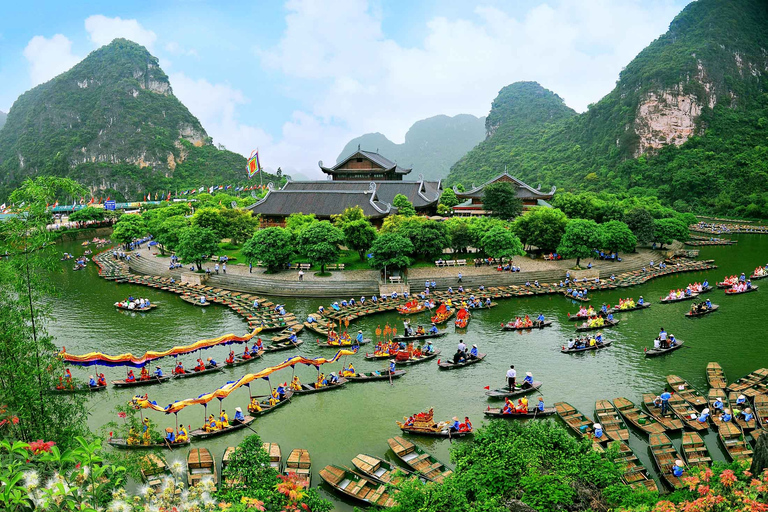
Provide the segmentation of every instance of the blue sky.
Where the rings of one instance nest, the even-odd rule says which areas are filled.
[[[333,161],[348,139],[366,132],[378,131],[400,143],[413,122],[436,114],[486,115],[499,88],[518,80],[535,80],[562,96],[568,105],[581,111],[611,90],[622,67],[665,30],[687,0],[596,0],[504,1],[306,0],[234,2],[187,1],[67,2],[49,0],[17,2],[0,7],[0,110],[7,111],[21,93],[71,67],[93,50],[119,36],[146,45],[169,76],[175,93],[200,120],[215,142],[245,154],[258,146],[265,166],[317,177],[317,160]]]

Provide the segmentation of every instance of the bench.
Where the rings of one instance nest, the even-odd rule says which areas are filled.
[[[460,260],[456,260],[456,266],[466,266],[466,259],[462,259]]]
[[[446,265],[446,262],[442,260],[439,260],[434,262],[437,267],[441,267]]]
[[[448,260],[445,262],[446,266],[455,266],[456,262],[455,260]]]
[[[389,279],[391,283],[401,283],[402,281],[402,277],[400,276],[390,276]]]
[[[345,264],[330,264],[326,266],[327,271],[328,270],[344,270],[345,266]]]
[[[304,263],[300,264],[299,265],[299,269],[302,270],[308,270],[311,268],[311,264],[307,264]]]

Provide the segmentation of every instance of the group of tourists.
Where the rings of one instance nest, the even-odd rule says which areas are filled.
[[[115,303],[116,307],[129,310],[143,310],[150,309],[151,303],[149,299],[141,298],[137,299],[130,295],[128,298],[122,301]]]
[[[588,290],[585,288],[579,289],[568,287],[565,292],[566,296],[568,296],[577,300],[586,300],[587,298]]]
[[[720,421],[725,422],[733,421],[735,412],[737,418],[739,418],[748,423],[754,419],[754,414],[752,410],[748,405],[745,395],[742,394],[737,397],[736,403],[732,404],[733,410],[729,409],[720,397],[717,397],[712,403],[713,412],[717,415]],[[709,408],[704,410],[709,412]]]
[[[690,292],[695,293],[702,293],[708,291],[710,287],[708,282],[709,281],[705,280],[701,283],[697,282],[691,283],[687,286],[686,290],[690,290]]]
[[[567,347],[570,351],[570,349],[581,349],[589,347],[599,346],[603,345],[604,341],[603,336],[601,332],[597,332],[594,336],[583,336],[575,338],[569,339],[567,343]]]
[[[699,314],[712,309],[712,304],[709,298],[704,302],[694,302],[691,306],[690,312],[695,315],[695,314]]]
[[[681,300],[687,297],[691,297],[694,293],[689,287],[684,289],[670,290],[667,296],[663,298],[664,300],[673,301],[677,300]]]
[[[182,444],[187,442],[189,438],[188,429],[182,425],[178,430],[174,432],[174,429],[171,427],[166,428],[166,434],[165,439],[168,444]]]
[[[425,331],[423,325],[418,325],[418,327],[414,330],[409,322],[405,321],[404,324],[404,335],[409,337],[418,336],[423,336],[427,334],[436,334],[439,332],[437,327],[434,322],[428,331]]]
[[[768,276],[768,264],[764,265],[766,266],[758,266],[753,272],[751,276],[751,277],[755,278],[764,277]]]
[[[472,359],[477,359],[479,355],[478,348],[475,343],[468,352],[467,345],[461,340],[460,340],[457,347],[457,351],[453,357],[453,363],[456,364],[462,363]]]
[[[678,342],[673,334],[668,334],[662,326],[660,332],[656,339],[654,341],[654,349],[667,349],[676,346]]]
[[[752,289],[752,284],[750,280],[742,281],[740,281],[732,285],[729,291],[733,293],[742,293],[751,289]]]
[[[614,322],[613,313],[609,313],[605,316],[596,316],[590,317],[579,326],[583,329],[588,328],[593,329],[602,327],[606,325],[606,323],[611,324]]]
[[[528,414],[532,412],[543,412],[545,408],[543,396],[538,398],[538,402],[534,411],[529,410],[529,402],[527,397],[520,397],[516,403],[505,396],[505,403],[502,409],[502,414]]]
[[[148,380],[152,378],[163,377],[162,367],[158,365],[152,375],[146,367],[147,366],[143,366],[140,371],[139,381],[144,381]],[[133,369],[128,369],[125,381],[128,383],[136,382],[136,378]],[[177,365],[181,363],[179,362]]]
[[[527,314],[523,317],[516,317],[514,321],[507,322],[507,327],[512,327],[516,329],[524,329],[528,328],[539,327],[544,324],[545,320],[543,313],[540,313],[537,317],[535,321],[530,318]]]
[[[633,298],[621,299],[620,297],[619,302],[618,309],[621,311],[635,308],[639,306],[643,306],[645,304],[644,299],[641,295],[636,303]]]
[[[204,432],[211,432],[226,429],[244,422],[245,418],[240,407],[237,407],[235,415],[231,424],[230,424],[228,415],[223,408],[218,418],[211,413],[203,428]]]
[[[266,407],[273,407],[282,401],[286,399],[286,389],[288,385],[286,382],[271,389],[270,394],[265,400],[261,401],[256,397],[252,397],[248,406],[248,411],[251,413],[257,413],[262,411]],[[295,376],[291,384],[291,389],[295,391],[301,389],[301,384],[297,376]]]
[[[95,379],[93,375],[89,375],[89,387],[93,388],[106,386],[107,384],[105,376],[103,373],[98,373]]]

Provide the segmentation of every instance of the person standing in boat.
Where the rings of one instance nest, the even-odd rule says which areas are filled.
[[[515,389],[516,379],[516,373],[515,366],[511,365],[509,370],[507,370],[506,375],[508,383],[508,388],[509,390],[513,390]]]
[[[667,343],[667,333],[662,326],[660,329],[659,337],[658,338],[660,342],[660,348],[664,349],[668,348]]]

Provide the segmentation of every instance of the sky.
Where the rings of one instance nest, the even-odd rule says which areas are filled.
[[[120,36],[140,43],[159,59],[176,96],[197,116],[215,143],[245,155],[258,147],[264,168],[319,178],[318,161],[332,163],[350,138],[377,131],[400,144],[412,123],[437,114],[486,116],[499,89],[517,81],[536,81],[561,96],[568,105],[581,113],[613,88],[623,66],[665,30],[688,0],[483,0],[286,0],[226,1],[187,0],[114,2],[94,1],[27,0],[0,5],[0,111],[7,112],[20,94],[72,67],[95,49]]]

